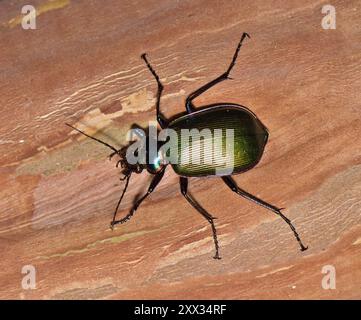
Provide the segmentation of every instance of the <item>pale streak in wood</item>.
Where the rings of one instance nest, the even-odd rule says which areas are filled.
[[[2,52],[0,59],[0,151],[0,245],[2,256],[0,263],[0,298],[269,298],[361,298],[361,203],[361,124],[360,119],[361,83],[359,1],[333,1],[337,14],[337,30],[321,29],[321,1],[174,1],[123,2],[104,8],[101,1],[72,1],[60,9],[45,12],[38,17],[38,30],[26,32],[19,27],[7,27],[8,22],[19,14],[23,1],[0,3],[0,41]],[[64,121],[89,126],[89,132],[102,131],[101,137],[118,144],[123,143],[125,133],[132,123],[144,124],[155,119],[154,106],[156,85],[138,56],[145,50],[166,85],[162,107],[167,117],[183,111],[186,94],[223,72],[243,31],[252,35],[242,48],[239,61],[232,72],[233,81],[225,82],[198,99],[198,105],[220,101],[239,103],[250,107],[270,129],[270,140],[261,163],[253,170],[235,178],[241,186],[270,202],[286,208],[285,213],[294,222],[309,250],[301,254],[289,228],[276,216],[232,194],[220,180],[191,179],[191,191],[209,211],[216,216],[223,260],[215,261],[211,258],[214,250],[209,225],[188,204],[179,193],[178,179],[170,168],[158,189],[140,208],[131,221],[111,232],[108,227],[120,190],[117,169],[105,159],[109,151],[71,132]],[[125,215],[138,194],[144,192],[149,179],[142,175],[134,178],[119,215]],[[37,269],[38,288],[32,291],[21,290],[21,267],[32,263]],[[337,269],[337,290],[323,290],[321,268],[329,263]],[[46,1],[38,0],[33,5],[44,5]]]

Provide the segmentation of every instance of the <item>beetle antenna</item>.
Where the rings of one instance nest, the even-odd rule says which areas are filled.
[[[108,147],[114,151],[113,155],[119,153],[117,149],[109,144],[101,140],[91,136],[87,134],[79,129],[78,129],[67,123],[64,123],[68,126],[72,128],[82,134]]]
[[[111,229],[113,230],[115,222],[116,215],[121,202],[127,189],[131,175],[131,171],[126,177],[126,183],[120,198],[118,202],[115,210],[114,213],[112,221],[110,225]]]

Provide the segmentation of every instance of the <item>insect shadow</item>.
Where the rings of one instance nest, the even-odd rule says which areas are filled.
[[[261,159],[269,134],[268,130],[253,112],[244,106],[231,103],[217,103],[195,108],[193,100],[215,85],[225,80],[230,79],[229,75],[236,61],[241,47],[244,40],[249,37],[248,33],[243,33],[235,51],[231,62],[226,71],[216,78],[193,92],[187,97],[185,105],[186,115],[176,117],[171,120],[164,117],[160,110],[160,103],[163,87],[159,77],[148,61],[146,54],[142,54],[141,57],[157,83],[156,116],[160,128],[165,129],[170,128],[179,133],[185,128],[194,128],[200,130],[205,128],[212,129],[220,128],[233,130],[235,149],[233,155],[233,164],[230,171],[222,172],[217,171],[217,167],[211,164],[205,165],[184,165],[180,163],[171,163],[172,168],[179,177],[181,193],[193,208],[197,210],[210,224],[212,231],[215,250],[214,259],[220,259],[218,238],[213,216],[204,209],[188,192],[188,177],[195,177],[218,176],[234,192],[240,196],[255,203],[276,214],[288,224],[294,235],[302,251],[308,249],[303,244],[292,222],[281,212],[282,208],[278,208],[238,187],[236,183],[231,176],[252,169]],[[126,182],[115,209],[111,224],[111,228],[118,224],[122,224],[128,221],[134,214],[140,205],[155,189],[163,177],[168,164],[163,162],[157,153],[152,157],[148,149],[149,143],[146,148],[147,158],[146,163],[128,163],[127,158],[127,150],[132,146],[132,142],[118,149],[104,141],[91,136],[70,125],[66,124],[75,130],[92,139],[106,146],[112,150],[110,158],[116,155],[120,158],[115,166],[120,167],[124,177],[120,178]],[[148,171],[153,177],[146,193],[135,201],[129,213],[123,218],[116,220],[116,216],[121,202],[127,189],[132,174],[139,174],[144,170]],[[179,156],[187,155],[189,148],[179,149]],[[192,147],[201,145],[201,141],[192,141]]]

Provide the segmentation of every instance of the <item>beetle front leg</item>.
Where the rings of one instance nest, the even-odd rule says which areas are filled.
[[[160,81],[159,77],[148,61],[146,56],[146,52],[141,55],[141,57],[145,62],[148,68],[154,77],[156,81],[158,86],[157,95],[156,108],[157,116],[157,120],[162,129],[167,128],[168,124],[167,121],[160,111],[160,100],[163,89],[163,86],[161,82]]]
[[[221,75],[203,86],[189,95],[186,100],[186,107],[187,113],[191,113],[195,111],[194,108],[192,101],[194,99],[215,85],[227,79],[229,79],[229,74],[235,64],[240,49],[242,45],[243,40],[247,37],[250,38],[250,37],[247,33],[243,33],[235,52],[232,60],[226,72]]]
[[[152,193],[163,177],[164,176],[165,168],[163,168],[163,170],[156,174],[153,178],[148,189],[147,193],[136,202],[130,212],[123,218],[119,220],[115,220],[116,214],[119,207],[120,202],[122,198],[122,196],[118,203],[113,217],[113,221],[111,223],[111,227],[113,230],[114,225],[118,224],[122,224],[126,222],[133,216],[135,212],[142,202],[145,199]]]
[[[213,236],[216,252],[214,259],[221,259],[219,255],[219,247],[216,230],[213,220],[217,219],[211,215],[193,199],[190,197],[187,191],[188,187],[188,178],[182,177],[180,177],[180,182],[181,192],[188,202],[200,213],[201,213],[204,218],[210,223],[212,228]]]
[[[281,213],[281,209],[274,206],[256,197],[242,189],[238,187],[234,180],[229,176],[226,176],[222,177],[223,180],[230,189],[241,196],[259,205],[275,213],[281,217],[290,227],[294,234],[296,239],[301,247],[301,251],[304,251],[308,249],[308,247],[304,246],[295,228],[290,220],[285,216]]]

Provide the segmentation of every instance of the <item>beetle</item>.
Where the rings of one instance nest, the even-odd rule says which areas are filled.
[[[265,146],[268,140],[269,133],[267,129],[254,113],[244,106],[230,103],[218,103],[197,108],[193,105],[193,100],[217,84],[225,80],[230,79],[229,75],[236,62],[240,49],[244,40],[250,37],[247,33],[243,33],[237,47],[232,60],[226,71],[216,78],[190,94],[185,101],[186,114],[170,121],[164,117],[160,110],[160,103],[163,87],[159,77],[149,62],[145,53],[141,57],[157,83],[156,115],[159,126],[163,129],[170,128],[178,132],[184,129],[225,128],[234,130],[234,164],[231,172],[218,172],[213,164],[193,164],[171,163],[172,168],[180,177],[180,189],[183,196],[209,223],[212,229],[215,251],[214,259],[220,259],[218,238],[214,222],[215,218],[200,205],[188,194],[188,177],[218,176],[233,192],[273,212],[283,219],[290,226],[302,252],[309,247],[304,246],[292,222],[280,211],[284,208],[276,207],[238,187],[231,176],[251,169],[259,162],[263,154]],[[128,147],[117,149],[111,145],[101,140],[91,136],[67,123],[70,127],[84,135],[108,147],[113,150],[109,157],[116,155],[121,157],[116,166],[122,165],[124,177],[120,179],[127,181],[114,211],[111,225],[112,230],[115,225],[124,223],[131,218],[141,203],[152,193],[163,178],[167,164],[160,161],[158,154],[152,158],[148,156],[146,164],[131,164],[127,161],[126,152]],[[121,202],[128,187],[130,178],[132,173],[139,173],[146,169],[153,177],[147,192],[135,202],[131,210],[123,219],[115,220]],[[189,148],[180,148],[179,157],[189,152]],[[193,146],[200,146],[200,141],[191,141]]]

